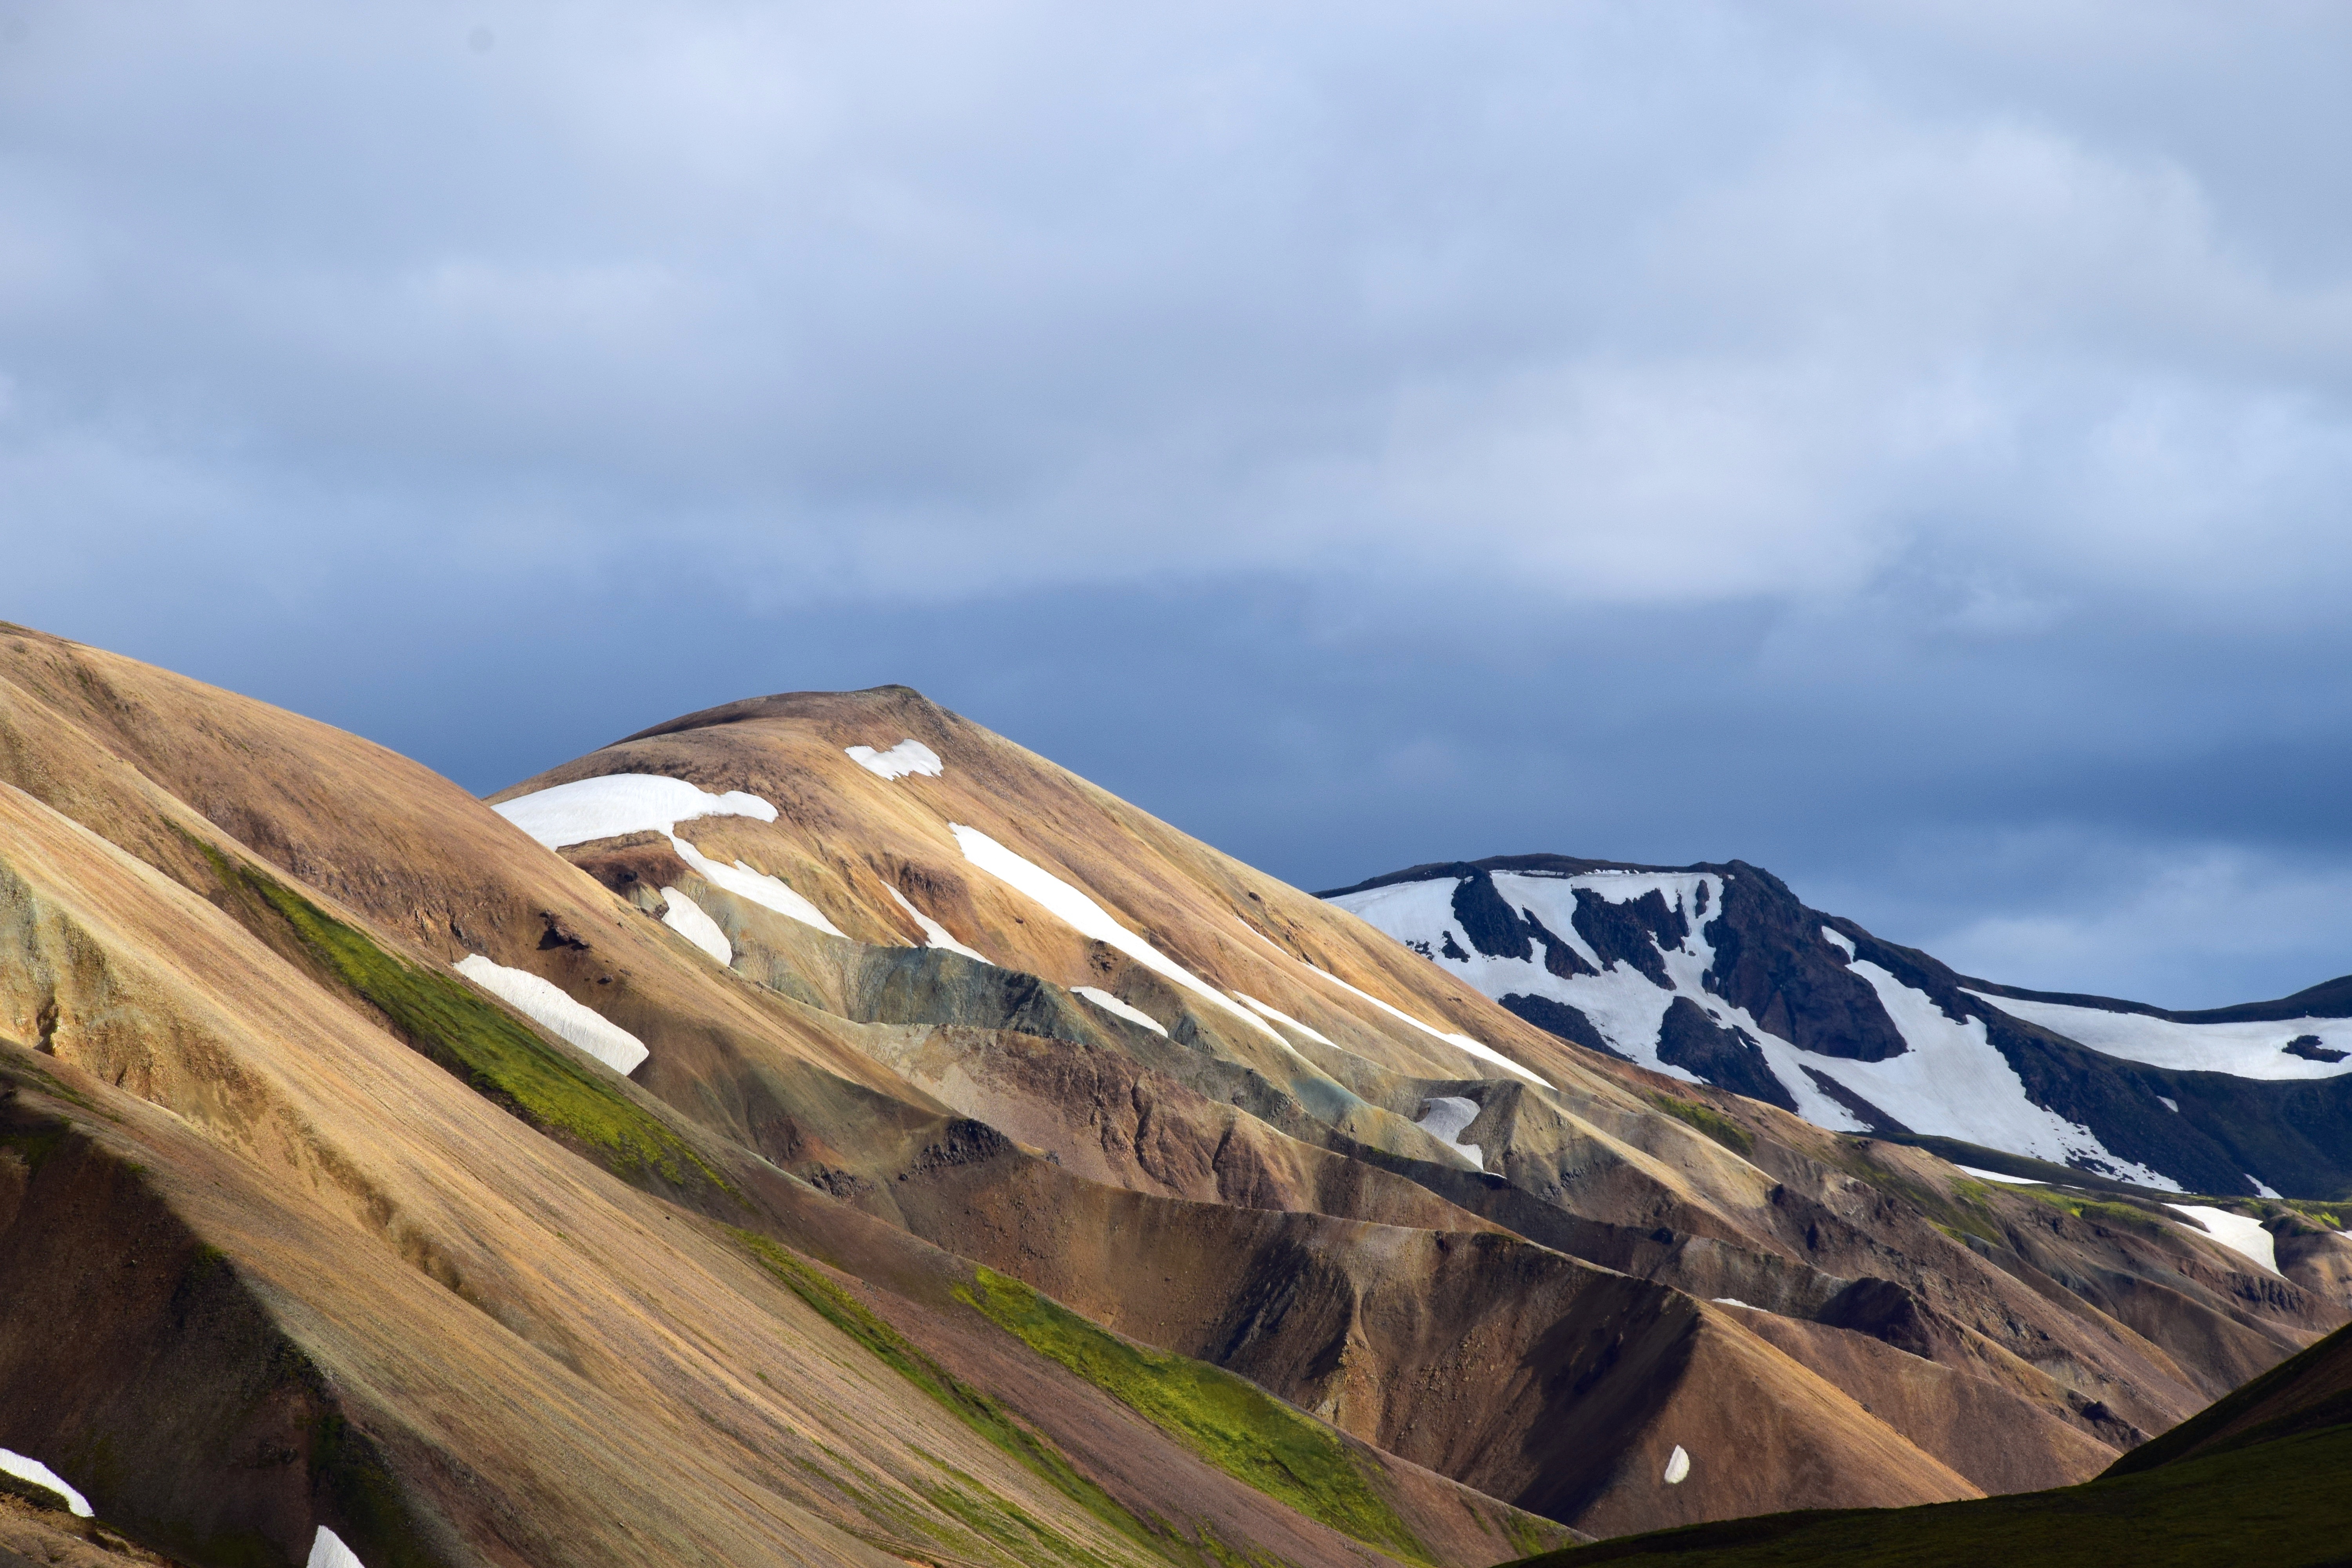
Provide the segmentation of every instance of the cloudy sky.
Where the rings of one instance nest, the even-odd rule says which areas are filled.
[[[1540,849],[1646,860],[1754,859],[1817,903],[1997,978],[2198,1007],[2282,993],[2352,969],[2352,13],[2331,4],[1386,4],[464,5],[0,3],[0,616],[152,659],[366,732],[485,792],[673,713],[760,691],[907,682],[1290,880],[1320,889],[1418,861]]]

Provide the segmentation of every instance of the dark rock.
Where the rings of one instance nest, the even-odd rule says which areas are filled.
[[[2284,1053],[2316,1062],[2332,1063],[2344,1061],[2351,1053],[2325,1047],[2317,1036],[2305,1035],[2295,1037],[2282,1048]]]
[[[1657,1053],[1660,1059],[1696,1073],[1712,1085],[1794,1111],[1798,1109],[1792,1095],[1774,1074],[1759,1046],[1745,1031],[1717,1026],[1691,997],[1676,995],[1662,1021]]]
[[[1622,1060],[1634,1059],[1612,1048],[1581,1009],[1543,996],[1513,993],[1498,998],[1501,1005],[1525,1020],[1561,1038]]]
[[[1807,1066],[1803,1069],[1808,1077],[1823,1094],[1862,1121],[1875,1133],[1911,1136],[1913,1130],[1822,1070]]]
[[[1525,961],[1533,954],[1529,936],[1518,915],[1502,899],[1487,871],[1475,869],[1456,883],[1451,906],[1464,933],[1476,951],[1488,956]]]
[[[1672,989],[1660,951],[1683,946],[1690,932],[1687,919],[1679,908],[1669,909],[1661,892],[1654,889],[1640,899],[1611,902],[1586,887],[1574,889],[1577,908],[1572,925],[1608,968],[1622,961],[1664,989]]]
[[[1786,886],[1762,869],[1735,861],[1724,876],[1720,911],[1704,931],[1716,954],[1706,976],[1707,988],[1748,1014],[1767,1031],[1814,1054],[1863,1061],[1877,1061],[1904,1053],[1906,1044],[1868,982],[1850,971],[1846,955],[1820,934],[1826,918],[1802,905]]]

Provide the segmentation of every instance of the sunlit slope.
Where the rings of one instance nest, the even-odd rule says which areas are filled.
[[[972,1269],[846,1210],[531,1027],[359,912],[248,853],[109,743],[16,689],[5,733],[19,774],[171,865],[184,884],[11,786],[0,848],[8,943],[0,985],[10,1131],[0,1161],[0,1265],[13,1276],[0,1360],[0,1442],[82,1477],[108,1521],[199,1562],[300,1560],[324,1525],[369,1561],[895,1561],[919,1551],[971,1561],[1197,1561],[1211,1540],[1297,1562],[1480,1561],[1549,1529],[1294,1416],[1330,1457],[1318,1494],[1270,1500],[1257,1477],[1051,1363],[968,1305]],[[528,842],[501,868],[502,822],[428,774],[421,804],[380,788],[368,803],[399,848],[432,843],[418,819],[476,816],[492,843],[396,876],[362,855],[364,825],[289,817],[411,931],[471,879],[477,910],[539,902],[523,919],[613,922],[597,939],[648,992],[679,975],[657,1040],[686,1013],[710,1035],[800,1070],[828,1037],[791,1028],[787,1003],[675,963],[660,927],[637,931],[591,883]],[[892,1279],[906,1327],[883,1334],[841,1312],[788,1253],[761,1254],[738,1231],[766,1232]],[[267,755],[271,725],[322,744],[291,776],[332,762],[350,739],[224,697],[225,715],[257,721],[226,748]],[[827,1091],[866,1107],[880,1071],[857,1056]],[[152,729],[157,705],[113,686],[106,703]],[[53,672],[96,655],[19,638]],[[182,701],[187,683],[110,661]],[[299,864],[315,852],[257,833]],[[286,1457],[247,1475],[254,1451]]]
[[[22,945],[0,1033],[21,1044],[20,1100],[113,1155],[145,1191],[202,1155],[237,1163],[219,1215],[163,1193],[173,1221],[258,1281],[261,1321],[311,1359],[431,1356],[441,1322],[329,1311],[320,1285],[269,1272],[265,1245],[336,1188],[214,1110],[190,1058],[295,1105],[337,1170],[393,1206],[349,1200],[328,1231],[572,1370],[668,1345],[651,1392],[708,1475],[749,1477],[866,1548],[961,1560],[1192,1559],[1243,1542],[1290,1562],[1482,1562],[1557,1540],[1791,1507],[1917,1502],[2077,1479],[2343,1321],[2342,1305],[2189,1229],[1984,1184],[1918,1152],[1830,1133],[1779,1110],[1587,1051],[1528,1026],[1354,918],[1271,880],[905,689],[763,699],[630,739],[481,803],[416,765],[321,725],[37,633],[0,633],[0,777],[204,929],[142,923]],[[499,1560],[530,1499],[467,1512],[445,1477],[572,1462],[469,1399],[530,1407],[562,1390],[479,1378],[411,1411],[429,1378],[373,1373],[352,1424],[380,1446],[401,1518],[447,1519],[436,1561]],[[821,1440],[890,1482],[820,1479],[701,1392],[746,1322],[810,1314],[807,1342],[885,1367],[903,1425],[864,1447]],[[80,974],[92,963],[197,988],[214,1043],[194,1056]],[[539,1296],[548,1230],[596,1237],[612,1302],[557,1336]],[[672,1506],[592,1480],[604,1508],[562,1512],[583,1561],[629,1561]],[[65,908],[111,876],[95,861],[19,874],[24,909]],[[305,1082],[310,1012],[338,1017],[369,1062]],[[527,1220],[544,1170],[611,1211],[601,1224]],[[817,1432],[838,1390],[750,1379]],[[698,1305],[683,1312],[667,1252],[624,1246],[630,1224],[679,1244]],[[69,1232],[37,1226],[0,1236],[9,1264],[31,1268]],[[479,1121],[410,1118],[406,1073]],[[206,969],[215,925],[252,959],[232,984]],[[1004,1478],[950,1458],[934,1422],[993,1453]],[[301,1335],[349,1319],[350,1345]]]

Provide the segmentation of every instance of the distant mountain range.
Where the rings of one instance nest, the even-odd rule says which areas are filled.
[[[1706,1083],[1778,1106],[1825,1128],[1902,1140],[1953,1140],[2153,1189],[2214,1194],[2331,1196],[2352,1188],[2352,975],[2274,1001],[2187,1014],[2099,996],[2041,993],[1961,975],[1924,952],[1884,942],[1853,921],[1806,907],[1776,876],[1741,861],[1666,868],[1538,854],[1415,867],[1320,895],[1397,939],[1472,988],[1559,1037],[1686,1082]]]

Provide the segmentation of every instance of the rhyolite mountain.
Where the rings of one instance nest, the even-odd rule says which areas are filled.
[[[2172,1208],[2134,1190],[1989,1182],[1899,1141],[1830,1130],[1775,1104],[1570,1043],[1342,910],[1261,874],[905,688],[761,697],[656,725],[481,801],[415,763],[328,726],[84,645],[0,626],[0,1549],[49,1562],[129,1546],[184,1564],[1483,1564],[1575,1541],[1785,1510],[1925,1504],[2080,1482],[2352,1319],[2352,1248],[2333,1212],[2250,1199]],[[1656,934],[1673,906],[1622,909],[1611,952],[1680,973]],[[41,1507],[47,1475],[85,1498],[94,1521]]]
[[[2352,1193],[2352,976],[2276,1001],[2199,1012],[2171,1012],[2113,998],[2035,992],[1961,975],[1923,952],[1882,941],[1853,921],[1811,909],[1770,872],[1738,861],[1665,868],[1535,854],[1416,867],[1320,896],[1360,916],[1507,1009],[1561,1037],[1688,1082],[1703,1082],[1771,1103],[1832,1130],[1964,1142],[2163,1191],[2331,1198]]]

